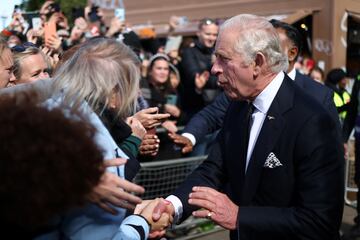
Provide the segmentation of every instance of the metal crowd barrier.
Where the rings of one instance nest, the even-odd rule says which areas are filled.
[[[345,175],[345,194],[344,196],[345,204],[352,207],[356,208],[357,204],[356,197],[356,193],[358,192],[358,188],[354,180],[355,172],[355,150],[354,143],[355,141],[353,135],[352,135],[349,140],[347,146],[348,144],[348,155],[346,156]]]
[[[140,197],[143,199],[153,199],[157,197],[166,197],[174,191],[186,178],[195,168],[205,160],[207,156],[198,156],[200,157],[178,158],[180,159],[158,161],[141,163],[141,169],[133,181],[145,188],[145,193]],[[171,239],[185,240],[194,238],[213,233],[217,231],[223,230],[223,229],[206,219],[197,219],[190,217],[182,223],[167,231],[167,237]]]
[[[145,194],[141,195],[142,199],[152,199],[158,197],[165,197],[172,193],[186,178],[197,166],[205,160],[207,156],[198,156],[200,157],[178,158],[180,159],[168,160],[157,161],[151,162],[141,163],[141,170],[137,175],[134,180],[135,183],[144,187],[146,191],[145,190]]]

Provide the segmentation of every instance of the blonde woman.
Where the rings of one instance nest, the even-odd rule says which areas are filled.
[[[14,67],[13,66],[14,74],[10,80],[10,84],[14,85],[32,82],[36,81],[40,79],[46,79],[50,77],[51,69],[49,62],[48,63],[47,58],[43,52],[33,44],[29,42],[23,43],[25,44],[15,46],[11,49],[13,53]]]
[[[84,44],[66,61],[57,69],[52,85],[53,97],[45,103],[50,106],[63,106],[66,112],[71,116],[72,109],[79,109],[86,113],[90,122],[97,130],[95,140],[103,150],[104,159],[113,159],[119,157],[128,158],[126,154],[119,148],[99,118],[105,110],[111,108],[120,119],[135,113],[136,103],[139,80],[138,58],[127,46],[110,39],[99,38],[90,40]],[[103,176],[104,184],[96,187],[90,198],[95,204],[90,204],[66,215],[59,231],[69,239],[142,239],[147,237],[150,229],[145,220],[140,216],[133,216],[123,222],[125,214],[125,208],[132,208],[140,199],[126,192],[143,192],[142,188],[123,179],[118,180],[118,176],[125,178],[124,166],[117,166],[107,167],[108,175]],[[106,183],[114,184],[115,190],[121,188],[127,191],[116,191],[103,194],[109,187]],[[146,218],[154,227],[162,230],[164,226],[157,226],[150,218]],[[53,232],[45,235],[41,239],[51,239]],[[126,226],[126,231],[122,228]]]

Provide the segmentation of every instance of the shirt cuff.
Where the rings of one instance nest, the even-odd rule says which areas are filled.
[[[143,239],[142,237],[142,233],[138,231],[137,227],[139,227],[143,229],[144,231],[144,239],[147,239],[150,231],[150,228],[148,224],[145,219],[139,216],[135,215],[131,215],[126,218],[125,218],[121,224],[121,229],[123,230],[122,232],[126,234],[137,234],[139,235],[139,239]]]
[[[171,202],[173,206],[175,211],[175,215],[173,221],[173,225],[174,225],[181,219],[183,211],[183,207],[182,203],[180,199],[174,195],[170,195],[165,199]]]
[[[190,133],[184,133],[181,135],[189,139],[193,145],[194,147],[196,143],[196,139],[194,135]]]

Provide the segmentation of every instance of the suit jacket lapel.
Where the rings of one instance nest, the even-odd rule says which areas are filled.
[[[304,78],[303,79],[301,75],[296,69],[296,73],[295,78],[294,80],[297,85],[301,88],[304,89],[304,83],[305,85]]]
[[[293,99],[293,84],[291,79],[286,76],[278,92],[271,105],[262,127],[253,151],[246,173],[242,197],[241,204],[246,205],[250,203],[256,193],[258,184],[259,184],[264,164],[268,155],[272,151],[280,136],[285,125],[285,120],[282,114],[292,107]]]

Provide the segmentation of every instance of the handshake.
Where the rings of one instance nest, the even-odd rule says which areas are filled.
[[[173,220],[174,213],[175,213],[173,205],[168,201],[162,198],[157,198],[152,200],[146,200],[142,201],[142,203],[137,205],[134,211],[134,214],[140,215],[145,218],[150,225],[150,233],[149,238],[153,238],[160,237],[164,235],[168,226],[172,224]]]

